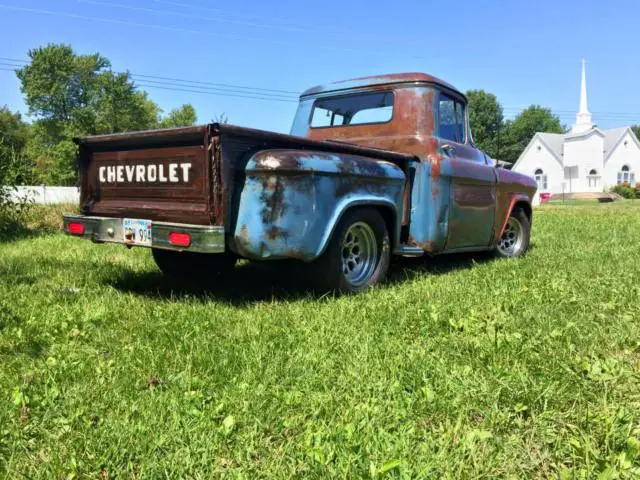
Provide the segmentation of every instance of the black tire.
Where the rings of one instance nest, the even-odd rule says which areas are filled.
[[[511,213],[506,225],[505,230],[494,251],[495,255],[502,258],[512,258],[521,256],[525,254],[529,247],[530,242],[531,226],[530,222],[525,212],[521,209],[514,209]]]
[[[318,290],[329,291],[333,290],[344,293],[358,293],[384,281],[388,271],[390,260],[390,241],[386,225],[380,213],[372,208],[358,208],[346,212],[340,220],[324,253],[311,264],[314,285]],[[358,251],[366,259],[359,263]],[[342,268],[347,268],[347,274]],[[360,240],[356,240],[360,234]]]
[[[174,279],[185,281],[206,281],[224,273],[228,273],[232,271],[236,262],[236,257],[229,253],[215,254],[210,254],[190,252],[185,252],[157,249],[152,249],[152,255],[156,264],[163,274]]]

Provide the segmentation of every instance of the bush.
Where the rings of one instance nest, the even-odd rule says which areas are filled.
[[[26,211],[22,219],[23,223],[31,234],[48,234],[62,231],[63,227],[63,214],[79,214],[79,205],[75,203],[70,204],[64,203],[62,204],[50,204],[46,205],[34,204]]]
[[[25,217],[33,202],[27,195],[20,196],[15,186],[28,176],[28,171],[23,168],[27,164],[22,156],[17,153],[14,148],[4,148],[0,157],[0,239],[12,237],[26,229],[24,222]]]
[[[638,184],[634,187],[627,183],[623,183],[615,186],[611,188],[611,192],[616,193],[623,197],[623,198],[628,199],[640,198],[639,193],[640,195],[640,184]]]
[[[26,195],[20,196],[17,192],[17,188],[10,186],[0,186],[0,241],[26,232],[26,218],[33,205],[33,199]]]

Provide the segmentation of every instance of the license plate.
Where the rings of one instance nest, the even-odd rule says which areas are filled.
[[[152,245],[152,220],[134,219],[125,219],[123,221],[123,233],[125,242],[131,244],[148,246]]]

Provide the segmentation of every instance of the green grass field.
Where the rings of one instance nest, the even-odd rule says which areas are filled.
[[[640,204],[571,206],[545,206],[535,210],[531,251],[519,260],[495,260],[480,255],[396,264],[386,285],[363,295],[341,298],[312,296],[281,266],[243,265],[217,288],[207,290],[170,284],[155,268],[148,251],[96,245],[57,234],[23,235],[0,243],[0,474],[10,478],[394,478],[637,478],[640,474]]]

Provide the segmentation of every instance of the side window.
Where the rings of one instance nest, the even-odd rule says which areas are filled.
[[[459,143],[465,143],[465,118],[464,105],[459,101],[440,92],[439,99],[439,137]]]

